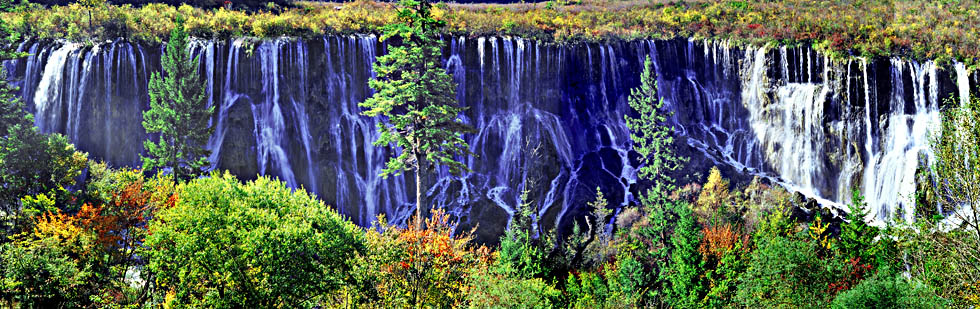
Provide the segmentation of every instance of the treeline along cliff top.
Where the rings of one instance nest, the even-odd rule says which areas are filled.
[[[517,36],[561,44],[571,42],[683,37],[697,39],[727,40],[737,44],[812,44],[819,49],[837,56],[896,56],[943,61],[958,60],[975,69],[980,51],[980,7],[977,1],[940,0],[884,1],[841,0],[826,1],[806,0],[752,1],[637,1],[586,0],[504,4],[474,4],[440,3],[433,10],[434,15],[447,21],[446,34],[464,36]],[[66,5],[31,3],[19,3],[14,11],[2,14],[15,30],[32,39],[62,38],[74,41],[103,40],[122,38],[147,43],[160,43],[173,27],[174,17],[179,13],[187,18],[186,26],[192,36],[203,38],[314,36],[325,34],[378,33],[395,19],[394,3],[362,1],[340,3],[271,1],[193,1],[194,6],[162,3],[140,4],[118,4],[102,1],[74,2]]]

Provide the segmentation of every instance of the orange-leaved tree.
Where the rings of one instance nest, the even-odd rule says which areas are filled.
[[[454,226],[449,222],[449,216],[440,210],[435,210],[431,218],[425,220],[424,228],[419,229],[416,222],[409,223],[406,228],[387,226],[384,218],[379,218],[379,224],[367,232],[368,253],[364,258],[365,263],[360,269],[362,279],[370,291],[361,301],[374,303],[383,307],[421,306],[444,307],[465,306],[468,293],[473,288],[475,275],[484,271],[490,263],[491,256],[488,248],[471,244],[472,232],[461,235],[453,235]]]

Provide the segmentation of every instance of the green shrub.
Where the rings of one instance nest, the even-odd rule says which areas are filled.
[[[49,235],[16,243],[8,243],[0,245],[0,306],[5,299],[7,303],[19,303],[23,306],[40,308],[51,307],[80,307],[86,305],[88,296],[94,294],[94,290],[101,265],[90,255],[82,255],[85,247],[90,247],[94,242],[95,236],[89,231],[74,230],[57,236]]]
[[[614,262],[608,263],[596,271],[583,272],[570,274],[566,280],[565,287],[568,299],[568,305],[573,308],[624,308],[641,306],[649,284],[649,277],[640,261],[627,254],[623,254]]]
[[[196,306],[219,307],[292,307],[309,304],[320,296],[350,282],[351,260],[364,251],[363,231],[301,189],[294,192],[281,182],[264,177],[244,184],[226,172],[179,185],[176,206],[161,210],[150,224],[144,257],[148,260],[147,268],[155,275],[160,291],[167,291],[169,300]]]
[[[597,307],[610,299],[611,294],[608,286],[604,278],[599,274],[592,272],[583,272],[578,274],[572,274],[568,276],[565,286],[569,301],[569,307],[574,308],[590,308]]]
[[[833,308],[850,309],[873,308],[879,309],[892,308],[945,308],[949,305],[947,301],[937,296],[933,288],[915,280],[907,279],[899,273],[893,273],[884,271],[873,277],[863,281],[851,289],[841,293],[836,297],[830,307]]]
[[[479,308],[556,308],[561,302],[562,292],[540,278],[522,279],[493,274],[477,275],[472,291],[467,295],[470,307]]]
[[[766,238],[760,238],[756,250],[752,252],[747,270],[740,278],[736,299],[741,306],[760,308],[785,306],[798,307],[816,307],[825,306],[831,299],[829,284],[838,280],[844,265],[835,259],[822,259],[817,256],[817,245],[813,242],[799,240],[802,236],[790,238],[779,236]]]

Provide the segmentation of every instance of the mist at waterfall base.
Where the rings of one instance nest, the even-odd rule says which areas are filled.
[[[958,63],[945,70],[931,62],[882,59],[833,61],[808,48],[736,48],[722,42],[684,40],[640,41],[556,46],[518,38],[458,38],[448,40],[443,63],[458,84],[458,102],[467,108],[461,118],[479,131],[465,136],[476,156],[464,159],[472,172],[456,177],[440,169],[426,179],[425,201],[459,218],[461,230],[478,226],[479,241],[491,241],[503,232],[511,216],[524,202],[530,203],[540,224],[565,228],[590,211],[586,205],[600,187],[613,209],[630,205],[644,185],[636,181],[636,162],[623,116],[630,112],[625,96],[638,85],[644,57],[653,58],[660,91],[680,136],[681,150],[704,175],[710,165],[724,166],[725,176],[743,180],[757,174],[831,206],[849,202],[852,188],[861,189],[869,203],[869,219],[881,221],[897,214],[911,220],[916,169],[932,160],[928,144],[930,129],[938,126],[940,102],[951,95],[963,101],[979,80]],[[295,188],[304,187],[364,227],[382,213],[393,222],[403,222],[414,210],[414,178],[378,176],[393,149],[373,146],[378,118],[361,116],[358,104],[372,94],[367,85],[374,59],[385,47],[371,34],[310,39],[195,41],[191,48],[207,78],[210,103],[215,107],[214,134],[208,144],[214,169],[227,170],[245,179],[268,174]],[[161,48],[119,41],[91,46],[56,41],[24,42],[18,48],[31,56],[4,64],[42,131],[62,133],[93,158],[118,166],[137,166],[145,134],[141,126],[141,112],[148,108],[147,84],[150,72],[159,71]],[[520,198],[524,190],[530,192],[527,202]]]

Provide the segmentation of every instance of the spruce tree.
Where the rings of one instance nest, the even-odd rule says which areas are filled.
[[[680,170],[687,159],[674,154],[674,131],[668,120],[670,112],[665,109],[663,100],[657,95],[657,83],[651,60],[648,56],[644,62],[644,68],[641,74],[641,85],[631,90],[628,101],[635,114],[624,116],[629,129],[632,142],[632,148],[639,156],[640,161],[637,171],[638,180],[651,186],[639,196],[640,203],[649,220],[650,228],[640,231],[651,247],[649,252],[641,252],[653,263],[651,288],[649,297],[659,300],[670,294],[667,270],[671,264],[672,234],[680,218],[675,209],[686,207],[668,198],[670,193],[676,189],[675,181],[670,174]]]
[[[641,74],[641,85],[637,88],[632,89],[628,99],[628,103],[635,113],[635,118],[628,115],[624,116],[629,129],[632,142],[632,149],[639,155],[640,163],[637,172],[639,180],[648,181],[652,186],[642,198],[646,201],[645,205],[665,203],[670,192],[676,189],[675,182],[670,174],[680,169],[687,160],[674,152],[674,128],[668,121],[667,117],[671,117],[671,112],[665,110],[663,100],[657,95],[658,87],[651,60],[648,56],[644,62],[644,68]]]
[[[182,18],[178,18],[162,58],[163,76],[158,72],[153,73],[149,85],[150,109],[143,113],[143,126],[148,134],[158,133],[157,141],[148,140],[143,142],[147,156],[143,157],[143,168],[148,171],[165,168],[170,169],[175,181],[185,180],[203,174],[210,165],[208,158],[210,151],[204,147],[212,132],[208,122],[215,108],[207,105],[207,96],[204,83],[198,71],[198,59],[191,59],[187,46],[189,37],[184,30]]]
[[[675,307],[682,308],[693,308],[698,307],[706,292],[705,286],[702,275],[703,271],[703,260],[698,248],[702,238],[701,230],[689,206],[681,203],[675,203],[674,211],[677,215],[678,220],[671,236],[671,243],[672,247],[670,262],[664,272],[666,279],[670,287],[666,292],[666,300]]]
[[[472,154],[461,134],[473,131],[458,118],[462,110],[456,101],[456,84],[441,65],[441,48],[443,44],[436,31],[446,24],[432,15],[429,1],[401,0],[398,16],[402,22],[387,26],[381,40],[391,42],[387,54],[378,58],[374,66],[377,77],[369,80],[369,86],[377,92],[359,105],[364,108],[363,115],[372,117],[381,116],[384,121],[377,125],[381,135],[373,144],[377,146],[397,146],[401,152],[389,160],[381,176],[400,175],[406,171],[414,171],[416,183],[416,220],[421,225],[422,194],[423,190],[422,173],[437,165],[446,166],[453,175],[468,169],[458,157]]]
[[[865,220],[867,213],[865,209],[867,205],[859,190],[854,189],[852,195],[852,200],[848,207],[849,208],[846,218],[846,222],[842,223],[840,227],[840,239],[839,237],[840,250],[844,258],[851,259],[856,259],[865,264],[872,263],[878,254],[878,245],[875,239],[880,235],[880,230],[876,227],[869,225]]]

